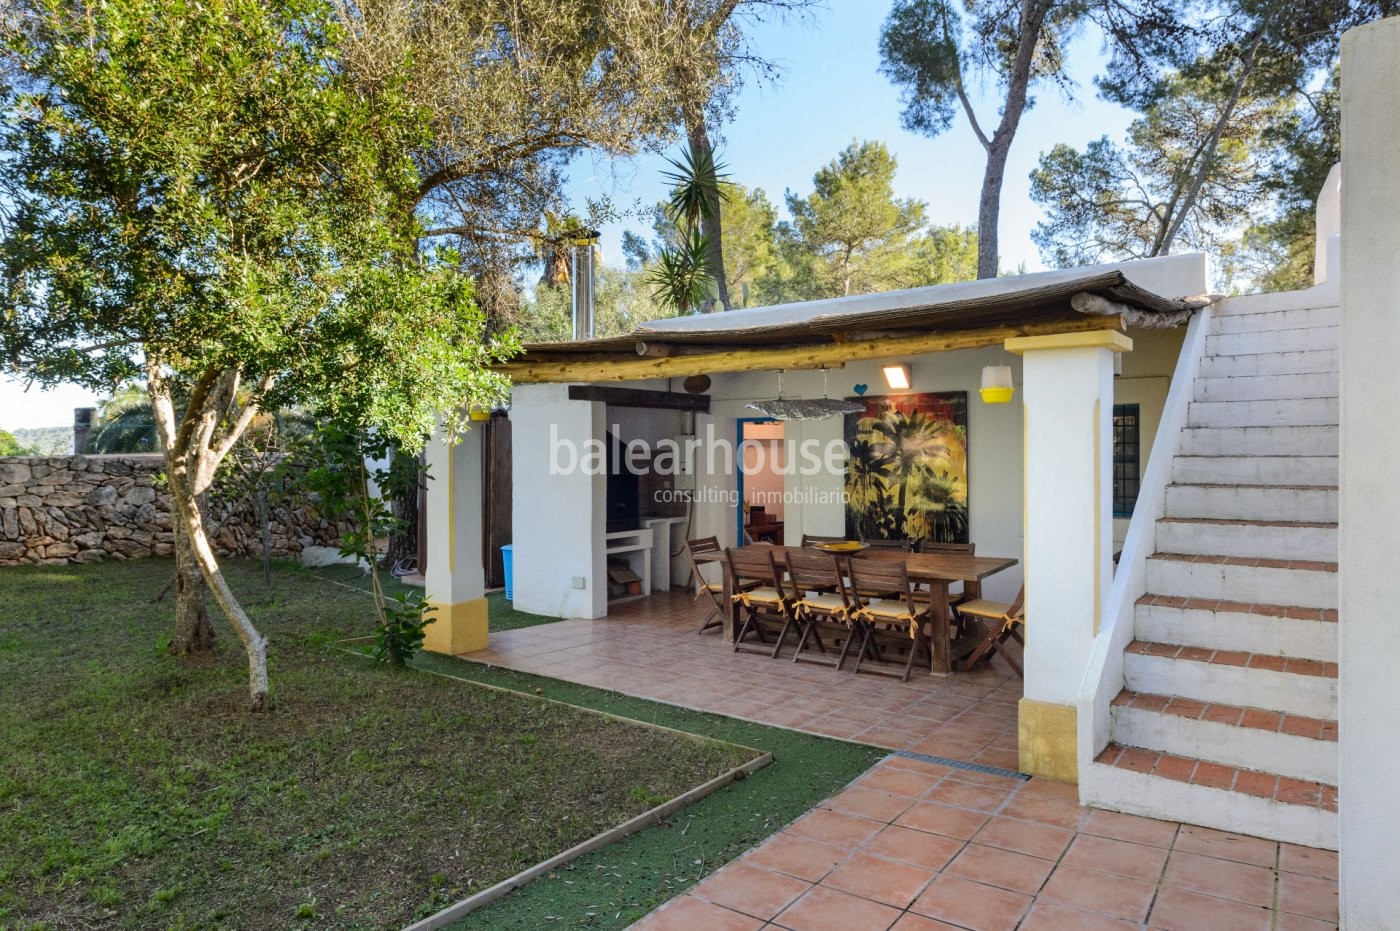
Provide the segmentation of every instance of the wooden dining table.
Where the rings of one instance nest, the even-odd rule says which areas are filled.
[[[951,620],[949,588],[952,583],[961,582],[969,599],[980,597],[982,580],[1019,563],[1014,558],[943,553],[914,553],[872,548],[852,554],[835,554],[841,557],[856,555],[866,558],[905,563],[911,583],[926,585],[930,593],[932,625],[930,651],[930,671],[932,675],[947,676],[952,672],[953,650],[949,635]],[[737,629],[738,607],[732,599],[733,583],[727,568],[724,573],[725,601],[730,607],[724,617],[724,640],[732,643]],[[770,544],[752,544],[739,549],[770,549],[780,568],[785,561],[789,547]],[[816,548],[806,548],[810,551],[827,552]],[[724,558],[716,554],[716,562]]]

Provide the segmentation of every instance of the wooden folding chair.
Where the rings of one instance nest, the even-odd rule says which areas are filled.
[[[783,589],[783,577],[774,557],[772,546],[754,546],[741,549],[726,549],[726,559],[733,587],[732,602],[741,606],[743,618],[734,642],[734,651],[767,652],[773,659],[778,656],[793,622],[790,599]],[[776,628],[777,638],[769,649],[769,637]],[[745,639],[752,634],[755,643]]]
[[[925,622],[930,620],[931,605],[916,602],[905,562],[856,557],[849,560],[850,586],[860,600],[853,614],[861,630],[861,641],[853,671],[859,674],[867,657],[879,664],[885,663],[883,650],[898,652],[907,649],[907,657],[902,670],[897,672],[879,665],[867,671],[898,677],[907,682],[916,655],[922,646],[927,656],[929,645],[924,629]]]
[[[688,540],[685,545],[687,554],[690,559],[696,600],[703,594],[708,596],[712,602],[713,606],[697,631],[698,636],[711,628],[723,628],[723,613],[727,606],[724,597],[724,585],[720,582],[707,581],[702,572],[702,562],[710,562],[723,571],[723,563],[713,557],[720,557],[722,561],[723,550],[717,538],[711,537]]]
[[[845,542],[846,538],[839,536],[832,536],[818,535],[803,533],[801,540],[801,548],[813,548],[820,544]]]
[[[976,623],[981,627],[982,639],[962,663],[963,672],[970,670],[983,662],[989,662],[993,654],[998,652],[1020,678],[1025,679],[1021,664],[1006,646],[1008,640],[1015,640],[1024,651],[1025,593],[1024,585],[1010,604],[980,599],[965,602],[957,606],[957,614],[966,619],[976,619]]]
[[[793,616],[801,632],[793,662],[807,661],[831,665],[840,671],[854,638],[850,621],[851,608],[838,559],[836,555],[792,549],[787,552],[786,564],[791,594]],[[838,656],[830,653],[822,636],[823,630],[827,633],[833,648],[838,640],[843,644]],[[815,652],[803,652],[809,647],[815,648]]]

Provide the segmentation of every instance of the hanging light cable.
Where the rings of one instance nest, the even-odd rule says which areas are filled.
[[[828,398],[828,370],[823,367],[824,383],[823,397],[819,399],[788,399],[783,397],[782,382],[783,370],[778,370],[778,396],[772,399],[750,402],[747,408],[781,421],[820,420],[844,414],[862,412],[865,406],[860,403]]]

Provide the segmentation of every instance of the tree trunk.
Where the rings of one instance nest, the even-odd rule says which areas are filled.
[[[182,463],[171,475],[172,498],[175,502],[178,517],[185,525],[195,560],[217,603],[234,628],[245,648],[249,665],[249,695],[247,706],[250,711],[267,711],[270,707],[266,652],[267,641],[257,630],[235,597],[222,574],[212,547],[205,533],[203,518],[198,507],[191,506],[190,477]]]
[[[999,241],[998,230],[1000,198],[1006,164],[1010,148],[1026,106],[1034,59],[1041,31],[1053,0],[1022,0],[1019,21],[1016,53],[1011,72],[1007,77],[1007,93],[1000,122],[991,139],[986,142],[987,160],[979,207],[978,250],[978,278],[995,278],[999,271]]]
[[[215,648],[217,636],[209,616],[207,601],[208,590],[183,523],[177,520],[174,525],[176,566],[175,631],[170,646],[170,653],[177,655],[193,655],[211,652]]]
[[[177,422],[163,366],[150,354],[146,360],[148,388],[166,462],[167,475],[177,523],[200,574],[244,646],[249,662],[249,697],[246,706],[253,711],[267,711],[270,707],[266,652],[267,643],[238,602],[222,574],[205,529],[205,514],[201,505],[219,463],[248,426],[257,409],[248,405],[221,438],[216,438],[221,424],[230,414],[239,379],[237,370],[207,372],[194,384],[183,420]]]
[[[701,231],[707,238],[707,256],[716,282],[718,301],[724,311],[732,309],[724,261],[722,240],[721,203],[717,183],[708,193],[709,209],[706,216],[701,216]],[[688,141],[694,157],[709,156],[713,165],[713,150],[702,112],[688,108],[685,120]],[[709,302],[706,312],[714,310],[714,302]]]
[[[1000,197],[1009,150],[1009,139],[1002,145],[999,140],[988,149],[979,205],[978,224],[978,237],[977,275],[979,279],[996,278],[999,272],[999,219]]]

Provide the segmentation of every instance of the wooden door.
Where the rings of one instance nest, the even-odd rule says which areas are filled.
[[[486,588],[498,588],[504,585],[503,561],[500,547],[512,543],[512,470],[511,425],[506,412],[497,411],[492,413],[490,420],[477,426],[484,429],[482,477],[483,511],[483,565]]]

